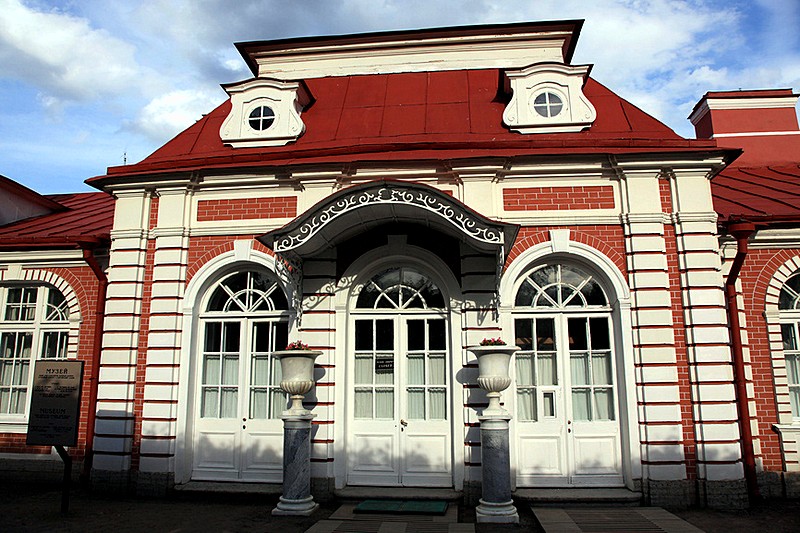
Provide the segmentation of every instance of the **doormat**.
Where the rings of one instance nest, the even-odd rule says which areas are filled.
[[[402,514],[445,515],[448,506],[448,502],[435,500],[365,500],[356,506],[353,510],[354,513],[371,513]]]

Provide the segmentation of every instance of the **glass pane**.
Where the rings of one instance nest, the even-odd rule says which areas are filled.
[[[408,419],[425,419],[425,390],[422,388],[408,388]]]
[[[66,332],[45,332],[42,339],[41,358],[46,359],[53,359],[66,357]]]
[[[202,409],[202,418],[218,418],[218,411],[219,393],[217,388],[203,388]]]
[[[376,354],[376,366],[379,362],[381,367],[375,374],[375,384],[390,385],[394,384],[394,355],[391,353]]]
[[[286,393],[279,389],[272,389],[271,396],[272,403],[271,404],[271,409],[270,418],[275,419],[280,417],[282,412],[288,409],[288,399]]]
[[[372,390],[362,388],[360,389],[356,389],[354,398],[355,402],[355,407],[354,412],[356,418],[372,418]]]
[[[517,391],[517,411],[518,418],[522,421],[536,421],[536,414],[535,389],[522,389]]]
[[[612,384],[611,373],[611,359],[609,353],[592,353],[592,372],[593,384],[598,385],[608,384],[608,385]]]
[[[515,319],[515,344],[520,347],[521,351],[526,351],[533,350],[532,337],[532,325],[533,321],[530,319]]]
[[[608,319],[604,317],[592,318],[589,320],[590,326],[591,346],[593,350],[607,350],[611,348],[610,344],[608,323]]]
[[[407,341],[409,350],[425,350],[425,320],[409,320],[407,323]]]
[[[25,410],[27,393],[27,389],[23,388],[19,389],[12,390],[12,394],[11,399],[9,412],[15,414],[23,414]]]
[[[429,371],[427,379],[427,384],[432,385],[443,385],[446,383],[445,378],[445,358],[443,354],[431,354],[429,357]]]
[[[534,297],[537,293],[536,289],[526,280],[525,280],[519,288],[515,298],[515,306],[532,306]]]
[[[203,384],[207,385],[211,384],[215,385],[220,383],[220,357],[215,355],[204,355]]]
[[[423,354],[409,354],[407,359],[408,363],[408,384],[413,385],[425,385],[424,363],[425,361]]]
[[[583,287],[581,291],[586,301],[587,305],[594,306],[603,306],[607,305],[607,299],[601,287],[596,282],[592,280]]]
[[[288,337],[288,322],[279,322],[274,325],[275,344],[275,350],[283,350],[289,344]]]
[[[272,371],[270,383],[273,386],[278,386],[282,379],[282,370],[281,365],[279,359],[273,357],[271,360],[271,365]]]
[[[428,320],[428,349],[433,350],[446,350],[446,334],[445,321],[441,319],[434,319],[432,320]]]
[[[250,400],[250,410],[249,417],[253,419],[266,419],[268,416],[268,395],[269,397],[268,389],[264,388],[260,388],[256,389],[251,389]]]
[[[370,282],[362,288],[362,289],[357,300],[356,307],[362,309],[371,309],[375,307],[376,300],[381,291],[374,283]]]
[[[558,285],[552,285],[544,289],[544,294],[548,296],[551,301],[556,304],[560,304],[560,291]],[[539,305],[543,305],[547,306],[550,304],[546,303],[547,299],[548,298],[540,297],[537,303]]]
[[[613,398],[612,389],[604,388],[594,389],[595,403],[595,419],[600,420],[613,420],[614,418]]]
[[[270,336],[271,323],[259,322],[254,324],[253,325],[253,350],[256,352],[265,353],[271,351]]]
[[[795,298],[793,294],[785,287],[780,291],[778,306],[780,310],[792,310],[794,307],[794,302]]]
[[[586,326],[587,318],[569,318],[568,321],[569,349],[572,351],[587,350],[588,344]]]
[[[14,364],[13,360],[7,360],[0,363],[0,383],[4,386],[10,386],[12,381],[14,368]]]
[[[225,385],[238,385],[239,379],[239,359],[237,354],[232,356],[224,356],[223,359],[222,376],[221,383]]]
[[[68,320],[69,314],[69,310],[64,297],[60,291],[54,288],[49,288],[47,292],[47,310],[46,321],[63,321]]]
[[[797,350],[797,342],[796,335],[795,324],[782,324],[781,327],[783,343],[783,349],[792,351]]]
[[[393,389],[385,388],[377,388],[375,392],[376,396],[376,418],[390,419],[394,418],[394,393]]]
[[[538,360],[538,374],[537,385],[557,385],[556,364],[555,354],[549,353],[547,354],[539,354],[537,358]]]
[[[800,356],[796,354],[787,354],[785,357],[788,383],[791,385],[795,385],[800,384]]]
[[[355,359],[355,384],[373,384],[373,359],[371,355],[357,355]]]
[[[224,324],[224,351],[230,353],[234,352],[239,353],[240,333],[240,322],[228,322]]]
[[[537,350],[542,351],[544,350],[549,351],[555,351],[555,328],[554,319],[538,319],[536,322],[537,338],[536,342]]]
[[[572,389],[572,396],[573,418],[576,420],[582,421],[591,420],[590,395],[590,391],[587,389]]]
[[[800,418],[800,387],[790,387],[790,400],[793,418]]]
[[[556,416],[555,409],[555,392],[549,391],[543,393],[543,416],[552,418]]]
[[[209,352],[220,352],[222,347],[221,340],[221,332],[222,324],[218,322],[208,322],[205,326],[205,344],[204,351]]]
[[[376,350],[394,350],[394,322],[391,320],[376,320]]]
[[[524,354],[517,351],[516,358],[516,382],[518,386],[529,386],[534,385],[532,361],[533,358],[531,354]]]
[[[429,391],[429,418],[433,420],[446,420],[446,392],[444,388],[431,388]]]
[[[270,384],[269,379],[269,356],[265,355],[254,355],[252,359],[251,370],[251,385],[258,386],[266,386]]]
[[[588,354],[572,354],[570,358],[571,375],[572,385],[588,385],[589,383]]]
[[[355,323],[355,349],[361,351],[373,350],[373,322],[370,320],[357,320]]]
[[[28,380],[28,374],[30,362],[31,361],[25,360],[23,361],[19,361],[17,365],[16,371],[14,375],[13,385],[26,385]]]
[[[424,300],[427,308],[441,309],[445,308],[445,300],[440,290],[432,282],[428,282],[422,289],[420,292],[421,296]]]
[[[238,389],[234,388],[222,388],[221,393],[221,401],[220,418],[237,418]]]
[[[10,358],[14,356],[14,350],[15,334],[11,333],[2,333],[0,336],[0,357],[5,358]]]
[[[9,413],[9,406],[10,402],[11,394],[10,388],[0,388],[0,413]]]
[[[544,287],[550,284],[558,282],[558,269],[556,265],[548,265],[534,271],[530,276],[532,282],[540,287]]]

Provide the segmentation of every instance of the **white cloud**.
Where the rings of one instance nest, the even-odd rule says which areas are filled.
[[[54,9],[43,11],[26,6],[18,0],[0,0],[0,70],[6,78],[13,77],[32,85],[43,93],[43,101],[52,107],[58,101],[87,101],[92,99],[113,97],[152,82],[150,70],[136,63],[134,46],[111,35],[106,30],[93,28],[89,20],[71,15]]]
[[[175,90],[159,96],[149,102],[141,111],[138,117],[133,121],[127,124],[127,128],[142,133],[157,142],[163,142],[194,123],[201,118],[201,113],[210,111],[222,102],[224,98],[222,91],[200,90]]]

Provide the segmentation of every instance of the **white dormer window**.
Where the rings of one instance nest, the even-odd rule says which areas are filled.
[[[297,140],[306,129],[301,117],[302,110],[311,102],[311,95],[303,82],[289,82],[265,78],[258,78],[240,83],[222,86],[231,97],[231,111],[220,128],[220,136],[223,143],[236,147],[254,147],[281,146]]]
[[[556,63],[541,63],[532,65],[523,69],[506,71],[505,87],[512,97],[503,114],[504,123],[510,129],[524,134],[541,133],[578,132],[590,126],[596,117],[596,111],[591,103],[582,92],[582,88],[589,71],[589,66],[572,66]]]

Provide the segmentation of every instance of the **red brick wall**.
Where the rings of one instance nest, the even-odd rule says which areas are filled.
[[[186,282],[188,284],[199,269],[214,257],[226,252],[233,250],[233,243],[235,240],[254,239],[253,249],[270,255],[274,255],[273,251],[264,246],[260,242],[255,240],[256,235],[238,235],[236,236],[207,236],[191,237],[189,243]]]
[[[542,187],[520,188],[507,188],[503,190],[503,197],[504,209],[508,211],[572,210],[581,209],[611,209],[615,208],[614,191],[612,186],[575,186],[571,187]]]
[[[740,275],[747,328],[747,338],[750,354],[755,398],[756,412],[751,414],[758,416],[758,435],[761,445],[761,456],[765,470],[779,471],[784,469],[779,437],[772,429],[771,425],[778,422],[772,363],[766,321],[764,315],[767,289],[778,268],[790,259],[800,254],[800,249],[777,250],[773,249],[757,249],[749,251]]]
[[[197,215],[197,221],[217,221],[278,218],[294,218],[297,213],[297,197],[291,196],[284,196],[280,197],[244,198],[209,200],[198,200]]]
[[[92,360],[94,345],[94,331],[96,323],[96,316],[95,312],[98,293],[98,281],[91,269],[87,266],[68,268],[45,268],[40,270],[51,272],[65,280],[73,290],[77,298],[82,320],[79,330],[79,337],[77,341],[77,359],[84,362],[84,375],[82,387],[81,406],[78,430],[78,445],[70,448],[70,453],[74,460],[82,460],[85,452],[89,405],[90,387],[93,379],[92,370]],[[26,434],[0,434],[0,453],[50,454],[50,447],[32,447],[25,444]]]
[[[522,227],[517,235],[517,239],[506,260],[506,267],[523,251],[537,244],[550,240],[549,230],[557,229],[569,229],[571,240],[593,247],[611,259],[623,275],[627,277],[627,266],[625,255],[624,233],[622,227],[617,225],[597,225],[595,226],[582,226]]]

